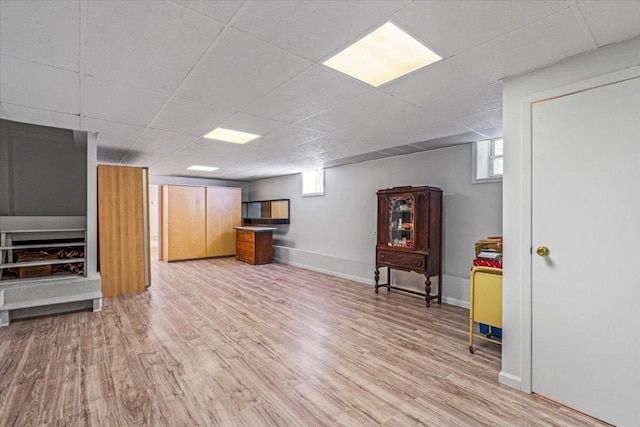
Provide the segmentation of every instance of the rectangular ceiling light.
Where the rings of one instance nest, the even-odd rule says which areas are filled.
[[[217,128],[205,135],[204,134],[204,138],[212,139],[229,142],[240,144],[246,143],[260,137],[260,135],[253,134],[222,128]]]
[[[193,165],[189,167],[186,169],[190,170],[199,171],[210,172],[220,169],[217,167],[212,167],[196,165]]]
[[[441,57],[390,22],[388,22],[379,28],[323,63],[325,65],[376,87],[430,64],[439,61]]]

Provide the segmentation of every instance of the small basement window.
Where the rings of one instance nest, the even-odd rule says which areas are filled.
[[[503,138],[498,138],[494,139],[475,142],[473,145],[473,183],[479,183],[502,182],[503,170]]]
[[[317,196],[324,195],[324,169],[317,169],[319,170],[308,171],[302,173],[302,196]]]

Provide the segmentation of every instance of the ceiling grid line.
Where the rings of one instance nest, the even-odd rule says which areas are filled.
[[[138,2],[97,2],[78,0],[71,2],[0,1],[3,20],[0,29],[0,115],[4,119],[60,128],[99,132],[98,161],[151,167],[150,174],[248,180],[293,173],[313,167],[329,167],[499,137],[502,124],[502,81],[598,49],[640,50],[640,2],[558,0],[510,2],[481,0],[473,2],[387,1],[231,1],[217,2],[174,0]],[[323,61],[335,55],[389,21],[442,56],[442,60],[375,87],[323,65]],[[202,137],[217,126],[262,135],[258,139],[242,146]],[[187,166],[207,161],[221,169],[210,174],[187,171]],[[640,65],[640,55],[628,54],[631,65]],[[632,48],[609,46],[624,41]]]
[[[575,0],[568,0],[570,5],[571,10],[576,20],[580,26],[588,43],[591,45],[592,50],[596,50],[598,48],[598,44],[582,13]]]
[[[150,125],[154,122],[167,106],[171,100],[174,94],[181,88],[184,83],[191,75],[196,68],[210,51],[217,43],[220,39],[221,36],[225,31],[227,27],[223,27],[221,31],[218,33],[214,39],[205,50],[181,81],[160,109],[148,123],[144,131],[143,132],[125,154],[122,158],[119,163],[123,163],[126,158],[133,148],[140,140],[145,134],[150,127]]]

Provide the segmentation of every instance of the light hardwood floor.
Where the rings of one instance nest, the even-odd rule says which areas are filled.
[[[395,292],[374,294],[373,287],[280,264],[253,266],[227,258],[166,264],[154,262],[154,286],[146,293],[106,299],[102,313],[81,312],[14,322],[0,331],[0,425],[40,426],[235,425],[319,426],[324,425],[369,426],[477,426],[583,426],[600,424],[586,416],[498,384],[499,348],[489,343],[479,343],[474,356],[467,349],[467,310],[448,306],[426,308],[422,299]]]

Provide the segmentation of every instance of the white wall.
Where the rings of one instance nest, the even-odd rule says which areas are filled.
[[[297,174],[251,182],[249,188],[249,200],[291,198],[291,225],[279,227],[281,231],[274,234],[275,256],[279,260],[328,272],[372,284],[375,265],[377,190],[396,186],[413,185],[429,185],[442,188],[444,192],[443,293],[448,302],[465,306],[468,302],[468,274],[474,254],[474,242],[480,238],[501,233],[502,217],[502,187],[501,183],[471,184],[471,143],[458,146],[327,169],[325,173],[325,196],[301,197],[301,175]],[[417,274],[394,272],[398,284],[424,291],[424,277]]]
[[[602,48],[592,53],[581,55],[543,69],[504,82],[503,89],[505,158],[504,191],[504,251],[503,324],[503,346],[501,382],[527,392],[531,390],[530,320],[531,316],[530,296],[531,270],[531,161],[530,130],[527,125],[529,118],[529,101],[536,98],[544,99],[550,91],[622,70],[640,66],[640,37],[626,42]]]

